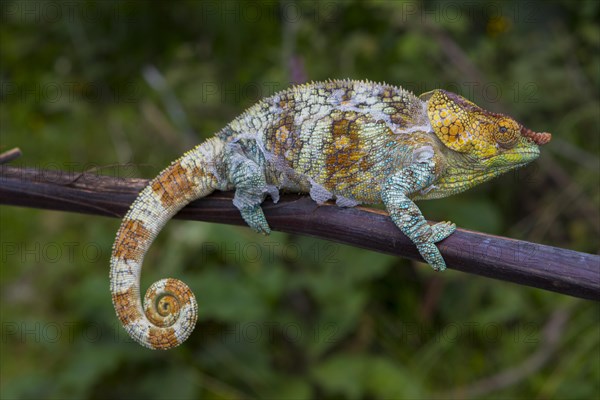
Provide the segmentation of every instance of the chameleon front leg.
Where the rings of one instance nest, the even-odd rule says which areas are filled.
[[[455,224],[448,222],[442,222],[432,226],[428,225],[420,210],[408,196],[413,193],[429,186],[435,178],[433,163],[418,163],[406,167],[389,177],[384,184],[381,195],[383,201],[392,220],[400,229],[416,246],[423,258],[435,271],[443,271],[446,267],[445,262],[438,249],[434,243],[448,237],[456,228]]]

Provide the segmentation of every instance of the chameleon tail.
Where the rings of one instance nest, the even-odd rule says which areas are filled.
[[[219,165],[224,145],[221,140],[212,138],[188,152],[164,170],[144,188],[131,206],[122,223],[115,239],[111,258],[110,285],[113,303],[118,317],[131,337],[144,346],[153,349],[167,349],[177,346],[187,339],[195,327],[197,316],[197,304],[193,294],[187,285],[177,279],[163,279],[150,286],[145,296],[143,310],[140,298],[140,278],[143,259],[152,242],[169,219],[191,201],[209,194],[219,187]]]

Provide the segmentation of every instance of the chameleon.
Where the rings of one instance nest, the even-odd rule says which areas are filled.
[[[414,201],[441,198],[461,192],[536,159],[540,153],[539,146],[551,141],[551,133],[531,131],[509,116],[484,110],[462,96],[440,89],[416,95],[400,87],[368,81],[330,80],[297,85],[261,100],[232,121],[209,139],[187,152],[165,169],[141,191],[122,221],[113,246],[110,263],[110,289],[117,316],[130,336],[142,345],[152,349],[168,349],[179,345],[187,339],[195,327],[198,309],[194,294],[185,283],[172,278],[159,280],[149,287],[142,303],[140,297],[140,277],[143,258],[157,234],[178,211],[192,201],[216,191],[235,190],[233,203],[249,227],[262,234],[270,234],[270,228],[260,205],[268,195],[277,203],[280,191],[307,193],[318,205],[333,199],[339,207],[351,207],[361,204],[383,204],[393,222],[416,246],[423,259],[436,271],[445,270],[445,262],[436,244],[453,233],[457,225],[446,221],[429,225]]]

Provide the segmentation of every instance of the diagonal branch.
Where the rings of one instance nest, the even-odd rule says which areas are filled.
[[[438,245],[450,268],[462,271],[588,299],[600,300],[600,256],[465,230],[458,230]],[[149,181],[142,179],[121,179],[105,176],[11,167],[0,165],[0,204],[4,204],[117,217],[122,217],[139,192]],[[384,253],[421,260],[416,248],[395,226],[384,212],[360,207],[343,209],[331,204],[318,206],[307,196],[284,195],[277,205],[268,200],[262,205],[272,229],[285,232],[309,235]],[[239,225],[245,225],[237,210],[232,204],[232,192],[217,192],[203,199],[192,202],[179,213],[175,218]]]

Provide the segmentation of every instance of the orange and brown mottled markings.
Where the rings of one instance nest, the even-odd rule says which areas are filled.
[[[148,342],[153,348],[158,349],[168,349],[178,345],[179,341],[176,336],[174,328],[161,328],[151,327],[149,330]]]
[[[187,286],[177,279],[168,278],[163,288],[159,293],[156,287],[151,286],[146,294],[145,311],[147,318],[155,325],[161,327],[167,327],[172,325],[179,316],[180,310],[185,304],[192,303],[192,294]]]
[[[113,250],[112,256],[119,259],[137,261],[135,262],[140,262],[144,254],[143,250],[143,246],[140,246],[141,243],[147,243],[152,233],[145,227],[143,222],[139,220],[125,219],[118,233]]]
[[[353,112],[345,112],[332,114],[331,140],[326,143],[324,148],[326,176],[325,187],[334,187],[344,183],[350,183],[345,181],[363,171],[367,171],[371,165],[370,158],[361,144],[360,126],[364,121],[365,117]]]
[[[279,100],[277,104],[281,110],[292,110],[296,107],[296,102],[294,97],[292,93],[286,93],[281,95]]]
[[[404,115],[400,112],[397,112],[390,115],[390,121],[400,126],[406,126],[407,124],[407,120]]]
[[[142,315],[137,306],[138,303],[137,294],[132,286],[124,292],[116,293],[112,293],[112,300],[118,317],[123,324],[123,325],[127,325],[142,318]]]
[[[350,103],[350,101],[354,96],[355,93],[354,92],[351,88],[345,88],[341,98],[341,102],[343,106],[344,105]]]
[[[187,286],[186,286],[180,281],[176,279],[168,278],[164,289],[167,293],[171,293],[176,296],[179,301],[183,304],[188,303],[191,299],[192,294]]]
[[[416,111],[408,109],[406,104],[403,99],[400,95],[389,88],[386,88],[380,93],[379,97],[382,102],[385,103],[386,108],[391,108],[391,110],[386,111],[390,117],[390,121],[395,124],[402,126],[406,126],[411,120],[411,115]]]
[[[300,150],[294,148],[297,143],[297,135],[296,128],[294,124],[294,116],[290,113],[285,113],[272,127],[268,128],[266,142],[266,148],[275,155],[289,160],[293,159],[293,153],[294,153]]]
[[[152,184],[152,189],[157,196],[159,196],[161,202],[166,207],[172,204],[182,197],[182,193],[184,194],[189,192],[196,186],[194,182],[189,179],[190,174],[181,164],[179,161],[170,166],[157,177]],[[205,176],[206,173],[202,169],[196,168],[190,172],[195,176],[200,177]]]

